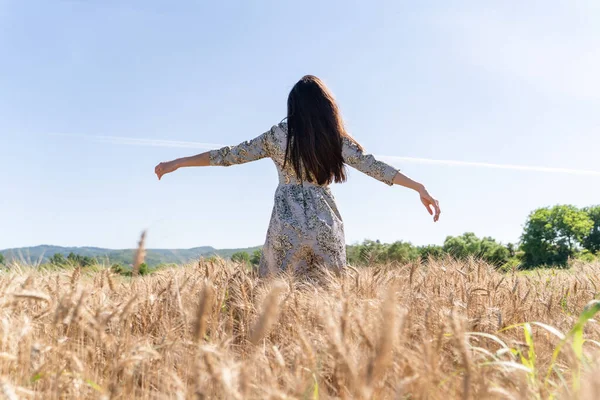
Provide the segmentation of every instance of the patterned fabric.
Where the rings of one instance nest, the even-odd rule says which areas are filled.
[[[283,270],[290,270],[303,273],[318,263],[338,270],[346,265],[346,255],[343,222],[332,194],[328,186],[323,186],[298,179],[291,164],[283,168],[287,141],[287,124],[281,123],[258,137],[235,146],[228,146],[210,152],[210,165],[219,166],[227,166],[246,163],[268,157],[272,159],[278,171],[279,183],[275,193],[275,202],[258,272],[263,276]],[[355,143],[344,137],[343,142],[343,156],[345,163],[382,182],[391,185],[398,170],[368,154],[363,153]]]

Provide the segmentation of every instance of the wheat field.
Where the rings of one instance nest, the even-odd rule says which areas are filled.
[[[570,270],[504,274],[479,261],[432,261],[423,264],[385,265],[347,269],[338,275],[320,269],[311,278],[286,276],[261,281],[244,266],[216,259],[130,278],[115,276],[102,267],[51,271],[15,266],[0,273],[0,392],[5,398],[82,399],[195,399],[497,399],[600,398],[600,372],[597,353],[600,348],[600,329],[592,314],[599,310],[600,265],[574,265]]]

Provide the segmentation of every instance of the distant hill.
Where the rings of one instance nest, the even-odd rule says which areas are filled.
[[[119,263],[126,266],[132,262],[135,251],[134,249],[125,249],[119,250],[91,247],[64,247],[48,245],[41,245],[39,246],[18,248],[2,250],[0,252],[4,256],[7,261],[15,260],[31,264],[36,264],[46,262],[55,254],[60,253],[66,257],[70,252],[83,256],[87,256],[95,258],[102,262],[109,264]],[[216,249],[210,246],[204,246],[187,249],[147,249],[145,262],[150,266],[154,266],[162,264],[173,263],[181,264],[196,260],[201,257],[208,257],[216,255],[224,258],[228,258],[237,251],[245,251],[250,253],[262,247],[257,247],[234,249]]]

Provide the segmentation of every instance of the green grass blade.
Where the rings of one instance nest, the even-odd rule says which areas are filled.
[[[535,363],[535,351],[532,330],[531,326],[528,322],[523,325],[524,331],[525,340],[528,346],[528,356],[531,366],[533,367]]]
[[[517,323],[503,328],[498,331],[499,332],[503,332],[508,330],[522,327],[525,323]]]
[[[600,301],[595,300],[587,304],[577,322],[570,332],[573,337],[572,347],[579,361],[582,361],[583,357],[583,334],[584,328],[586,323],[596,315],[600,310]]]

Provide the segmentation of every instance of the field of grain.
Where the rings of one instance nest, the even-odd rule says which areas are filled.
[[[177,399],[200,398],[229,399],[495,399],[600,398],[600,371],[597,353],[600,348],[600,326],[592,317],[600,307],[600,265],[575,265],[571,270],[504,274],[478,261],[443,261],[408,265],[381,265],[347,270],[339,275],[317,270],[311,280],[288,276],[262,281],[242,266],[217,260],[164,270],[132,279],[115,276],[101,268],[43,271],[15,266],[0,273],[0,391],[6,399],[53,398]]]

